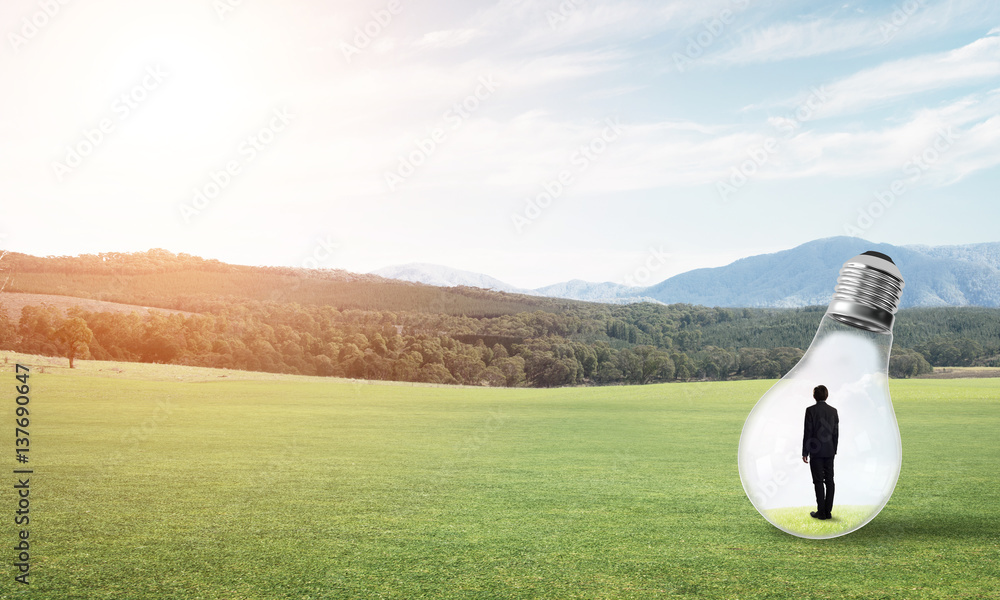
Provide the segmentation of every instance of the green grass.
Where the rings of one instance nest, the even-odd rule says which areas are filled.
[[[41,599],[596,598],[1000,598],[1000,444],[1000,379],[893,381],[891,386],[903,440],[904,462],[894,497],[872,522],[850,535],[824,540],[803,539],[781,532],[758,514],[743,492],[736,466],[736,449],[744,419],[772,381],[541,390],[469,389],[380,385],[171,367],[84,362],[72,373],[53,360],[45,373],[32,375],[32,584],[29,591],[13,583],[13,475],[2,481],[0,557],[4,565],[0,597]],[[9,391],[3,420],[12,429],[13,393]],[[10,364],[0,378],[0,389],[13,390]],[[7,435],[7,466],[14,469],[12,436]]]
[[[808,506],[773,509],[766,511],[768,519],[784,530],[795,532],[803,537],[822,538],[834,537],[849,532],[863,523],[872,513],[876,506],[835,505],[831,519],[819,520],[811,517],[810,512],[818,510],[815,505]]]

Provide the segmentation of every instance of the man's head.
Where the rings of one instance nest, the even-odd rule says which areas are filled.
[[[828,397],[828,390],[824,385],[820,385],[815,387],[813,391],[813,395],[814,399],[818,402],[825,402]]]

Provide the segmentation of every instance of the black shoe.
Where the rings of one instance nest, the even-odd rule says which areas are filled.
[[[811,512],[810,511],[810,516],[814,518],[819,519],[821,520],[825,518],[824,516],[819,513],[815,511]]]
[[[828,513],[819,518],[826,520],[832,519],[832,514],[830,513]]]

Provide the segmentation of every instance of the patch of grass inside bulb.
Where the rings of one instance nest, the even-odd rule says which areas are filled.
[[[872,514],[876,507],[867,505],[852,505],[834,506],[831,519],[825,520],[819,520],[810,516],[810,511],[816,511],[816,506],[812,506],[777,508],[765,511],[767,519],[781,528],[806,537],[830,537],[851,531],[862,525]]]

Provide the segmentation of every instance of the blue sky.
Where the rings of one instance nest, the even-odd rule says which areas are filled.
[[[692,268],[721,265],[743,256],[787,248],[813,239],[848,234],[895,244],[956,244],[999,240],[1000,202],[1000,5],[986,0],[824,3],[739,1],[661,2],[572,0],[479,2],[187,0],[10,1],[0,6],[0,69],[5,87],[0,99],[0,247],[40,255],[164,248],[244,264],[303,265],[366,271],[393,264],[428,262],[483,272],[518,286],[535,287],[573,278],[621,282],[649,264],[658,264],[646,284]]]

